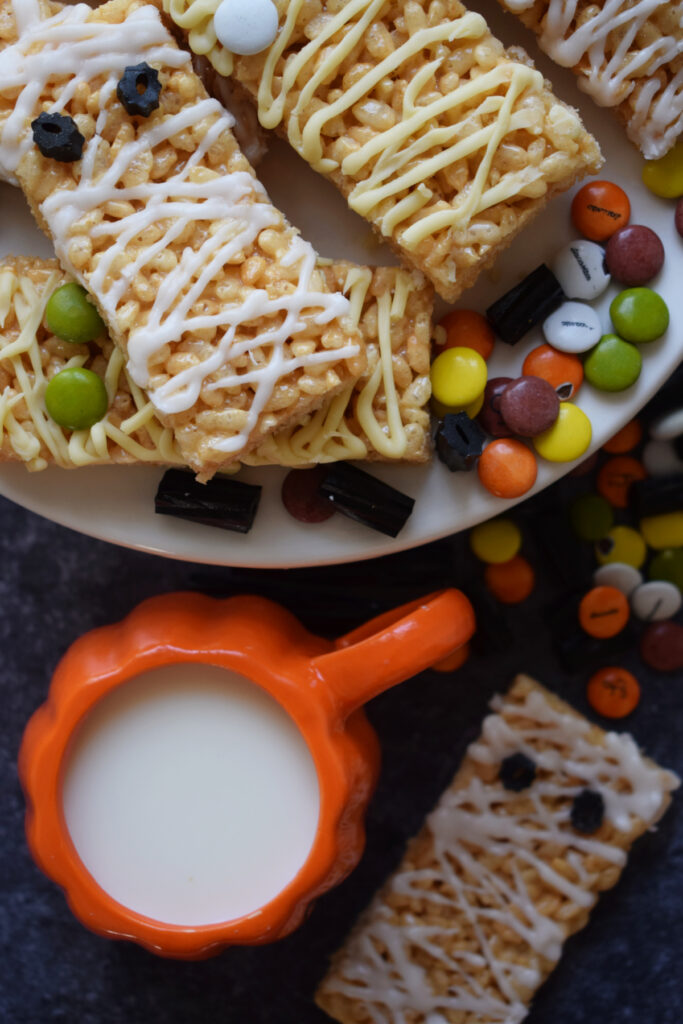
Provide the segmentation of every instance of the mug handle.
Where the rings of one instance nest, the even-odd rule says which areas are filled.
[[[344,715],[349,714],[381,692],[419,673],[452,653],[469,640],[475,629],[475,616],[470,602],[462,592],[449,587],[384,613],[336,640],[332,651],[313,659],[313,669],[335,696]]]

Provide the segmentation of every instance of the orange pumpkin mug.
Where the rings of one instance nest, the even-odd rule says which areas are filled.
[[[19,773],[27,801],[26,830],[29,847],[39,867],[63,888],[72,911],[87,927],[106,937],[130,939],[161,955],[191,959],[206,957],[229,945],[263,943],[282,937],[299,925],[313,899],[342,880],[358,863],[364,844],[364,816],[379,773],[379,744],[361,706],[370,698],[438,662],[467,642],[475,628],[471,604],[461,592],[449,588],[390,611],[333,642],[311,635],[285,608],[260,597],[211,598],[195,593],[177,593],[148,599],[121,622],[86,633],[69,648],[54,673],[46,703],[35,712],[26,728],[19,755]]]

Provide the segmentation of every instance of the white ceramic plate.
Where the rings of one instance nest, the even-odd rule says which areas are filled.
[[[501,501],[483,490],[475,473],[450,473],[437,461],[425,468],[373,467],[372,472],[416,499],[415,510],[397,539],[391,539],[337,515],[321,525],[302,525],[290,517],[280,502],[280,486],[285,472],[277,469],[243,470],[239,479],[264,485],[254,529],[245,536],[155,515],[153,500],[162,469],[146,467],[95,467],[68,472],[55,468],[29,475],[21,464],[0,467],[0,493],[27,508],[61,524],[111,542],[175,558],[215,564],[256,567],[287,567],[335,563],[372,557],[415,546],[464,529],[504,511],[514,502]],[[683,240],[675,233],[673,203],[654,198],[640,183],[641,158],[608,111],[598,109],[576,87],[572,73],[558,69],[540,54],[532,37],[510,16],[503,14],[492,1],[470,4],[483,12],[494,32],[507,43],[525,45],[560,97],[581,109],[587,128],[597,136],[607,161],[599,176],[617,182],[628,192],[632,206],[632,223],[645,223],[658,232],[666,249],[666,264],[654,285],[669,304],[673,321],[665,337],[643,348],[643,371],[637,383],[627,391],[614,395],[598,392],[585,383],[577,401],[593,422],[593,451],[631,419],[669,376],[683,356]],[[377,264],[396,262],[392,254],[376,242],[367,224],[350,212],[335,188],[313,173],[284,143],[275,140],[259,172],[273,199],[323,255]],[[490,273],[459,303],[480,311],[576,235],[569,220],[570,194],[554,200],[536,221],[519,236]],[[0,185],[3,226],[0,241],[0,253],[51,255],[50,246],[35,226],[19,192]],[[499,342],[490,363],[490,375],[519,375],[525,354],[543,341],[539,328],[512,348]],[[540,463],[534,494],[566,473],[573,465]],[[605,330],[609,329],[608,305],[618,289],[613,285],[597,303]]]

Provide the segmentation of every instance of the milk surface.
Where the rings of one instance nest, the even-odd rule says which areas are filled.
[[[319,787],[313,759],[295,724],[274,700],[246,678],[217,667],[193,663],[169,666],[142,673],[104,698],[83,722],[67,753],[62,793],[66,824],[83,863],[103,889],[124,906],[159,921],[181,925],[201,925],[229,920],[252,912],[270,901],[292,880],[310,853],[319,817]]]

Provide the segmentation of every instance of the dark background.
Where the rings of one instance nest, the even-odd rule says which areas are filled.
[[[52,671],[64,650],[84,631],[120,619],[142,598],[176,589],[195,589],[217,596],[256,592],[287,604],[314,632],[337,636],[375,614],[445,584],[460,586],[478,603],[483,599],[482,568],[469,554],[465,535],[376,561],[320,569],[265,572],[216,568],[171,561],[111,546],[65,530],[0,499],[0,678],[2,689],[0,864],[0,1020],[9,1024],[148,1024],[154,1022],[245,1024],[323,1024],[327,1017],[313,1005],[312,995],[329,959],[372,894],[398,863],[403,848],[454,773],[467,743],[476,736],[490,697],[523,669],[587,712],[584,690],[594,664],[570,670],[554,648],[548,613],[560,607],[559,621],[568,620],[573,585],[588,589],[593,558],[590,546],[575,541],[564,521],[568,499],[593,487],[591,476],[568,478],[512,512],[524,532],[523,552],[537,569],[537,588],[521,606],[480,608],[479,648],[457,673],[426,672],[374,700],[367,711],[382,740],[382,776],[368,816],[367,848],[359,867],[345,883],[319,900],[311,916],[295,934],[272,946],[231,949],[210,960],[191,964],[159,959],[129,943],[106,941],[88,932],[72,917],[58,888],[42,876],[29,857],[23,834],[24,805],[16,774],[16,756],[23,728],[32,712],[44,700]],[[586,930],[570,940],[557,970],[538,995],[528,1024],[680,1024],[683,1017],[680,964],[683,958],[683,819],[680,793],[656,832],[639,841],[617,888],[603,896]],[[655,759],[683,775],[683,673],[663,675],[648,669],[638,657],[636,632],[623,652],[597,661],[628,666],[642,682],[642,701],[633,715],[615,727],[628,729]],[[553,548],[539,546],[539,535],[552,527],[559,533]]]

